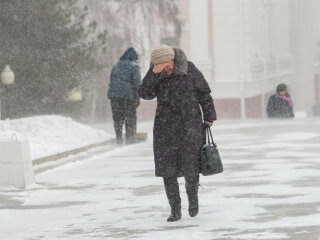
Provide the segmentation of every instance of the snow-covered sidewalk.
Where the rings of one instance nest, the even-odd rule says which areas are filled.
[[[25,190],[3,188],[0,192],[0,239],[10,240],[49,239],[129,239],[152,240],[201,239],[238,240],[273,239],[320,240],[320,127],[319,118],[292,121],[216,122],[213,131],[217,143],[225,166],[225,173],[214,176],[201,177],[200,202],[200,211],[198,217],[190,218],[187,213],[187,200],[182,179],[179,180],[183,207],[183,219],[175,223],[167,223],[166,218],[170,212],[163,187],[162,179],[154,177],[154,170],[151,135],[145,142],[90,156],[85,160],[69,163],[36,175],[37,184]],[[143,127],[151,134],[153,124],[148,124]]]

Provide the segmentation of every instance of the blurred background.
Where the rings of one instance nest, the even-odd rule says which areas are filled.
[[[0,85],[1,119],[13,119],[38,115],[55,114],[72,117],[77,120],[90,123],[108,121],[112,119],[111,109],[107,94],[110,72],[113,66],[127,48],[134,47],[138,52],[143,77],[148,69],[151,50],[159,44],[166,44],[183,49],[188,57],[203,73],[211,88],[219,119],[257,119],[266,117],[265,110],[268,97],[275,92],[276,86],[280,83],[286,83],[295,105],[296,117],[308,117],[320,115],[320,0],[116,0],[42,0],[20,0],[10,1],[0,0],[0,61],[1,81]],[[138,109],[138,120],[152,120],[157,100],[142,101]]]

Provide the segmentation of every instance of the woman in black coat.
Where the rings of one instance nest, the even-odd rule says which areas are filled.
[[[204,120],[209,126],[216,119],[216,115],[213,100],[210,94],[211,91],[203,75],[195,66],[192,62],[188,62],[182,50],[178,49],[174,49],[165,45],[163,45],[152,51],[151,67],[143,80],[139,93],[140,97],[147,100],[157,98],[157,107],[154,124],[154,147],[155,175],[164,178],[164,182],[167,195],[171,209],[171,214],[167,220],[170,221],[178,221],[181,217],[181,202],[177,177],[185,177],[189,204],[189,213],[192,217],[197,215],[198,211],[198,200],[199,170],[200,150],[204,143],[205,135],[205,131],[202,116],[202,111]]]
[[[267,110],[268,118],[274,119],[275,118],[283,119],[294,118],[293,106],[293,102],[290,97],[289,93],[287,91],[287,85],[282,83],[277,86],[276,93],[274,94],[269,98],[267,106]]]

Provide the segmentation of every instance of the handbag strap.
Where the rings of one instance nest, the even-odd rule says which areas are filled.
[[[211,140],[211,144],[212,142],[213,146],[215,145],[212,135],[210,127],[206,127],[206,131],[207,135],[206,133],[208,142],[209,146],[210,144],[210,138]]]

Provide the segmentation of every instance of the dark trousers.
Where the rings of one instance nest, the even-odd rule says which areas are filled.
[[[179,188],[178,179],[175,177],[164,177],[164,183],[167,196],[170,205],[173,212],[181,211],[181,201]],[[189,206],[193,204],[198,204],[198,195],[199,179],[199,175],[195,176],[185,176],[185,184],[186,190],[188,197],[189,202]]]
[[[129,138],[133,138],[134,130],[135,132],[136,118],[136,109],[135,102],[133,99],[125,98],[112,98],[111,101],[112,115],[113,113],[114,126],[116,134],[117,140],[122,139],[122,133],[123,125],[125,122],[126,133],[126,137]]]

